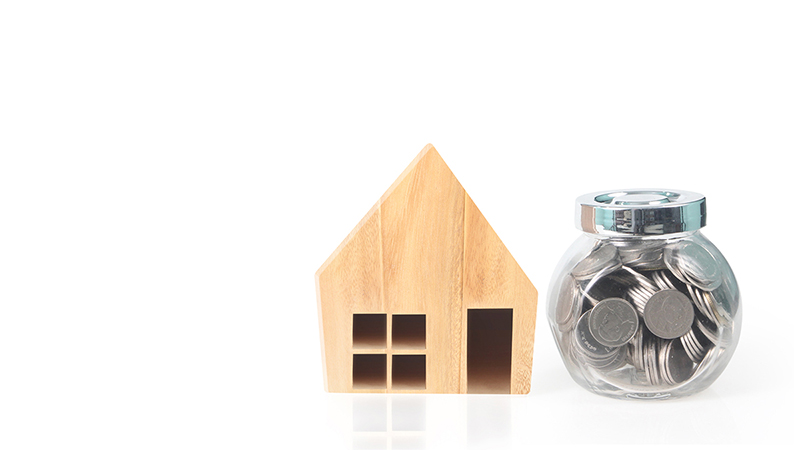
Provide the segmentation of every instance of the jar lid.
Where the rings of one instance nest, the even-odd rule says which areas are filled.
[[[608,235],[659,235],[697,230],[706,225],[706,201],[703,195],[688,191],[649,189],[632,189],[591,193],[578,197],[576,204],[576,227],[587,232]]]

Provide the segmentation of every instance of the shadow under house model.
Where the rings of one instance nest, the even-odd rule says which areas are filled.
[[[328,392],[401,393],[468,393],[525,394],[529,392],[536,317],[537,291],[432,145],[427,145],[317,272],[316,277],[325,387]]]

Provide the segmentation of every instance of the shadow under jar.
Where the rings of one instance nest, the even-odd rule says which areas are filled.
[[[720,251],[699,231],[706,223],[706,197],[693,192],[662,190],[623,190],[588,194],[577,198],[576,225],[584,232],[565,253],[554,273],[548,295],[547,316],[564,363],[575,381],[590,391],[613,398],[662,399],[687,396],[707,388],[725,369],[736,347],[741,329],[740,293],[733,272]]]

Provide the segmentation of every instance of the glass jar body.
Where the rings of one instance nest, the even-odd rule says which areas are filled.
[[[677,398],[701,391],[714,382],[726,367],[737,345],[741,328],[741,310],[739,289],[731,268],[719,250],[698,231],[653,236],[607,236],[585,233],[574,242],[559,263],[551,281],[547,305],[547,316],[562,358],[570,374],[579,385],[597,394],[618,398],[651,399]]]

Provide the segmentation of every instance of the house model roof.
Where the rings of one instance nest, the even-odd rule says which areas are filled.
[[[332,392],[506,393],[529,393],[536,315],[537,291],[432,145],[427,145],[371,209],[316,273],[316,278],[325,389]]]

